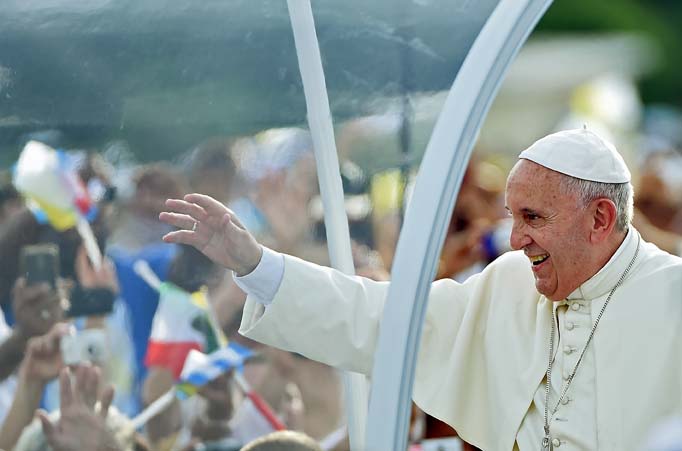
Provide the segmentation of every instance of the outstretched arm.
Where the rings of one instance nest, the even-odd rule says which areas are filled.
[[[0,448],[11,450],[16,443],[25,427],[30,423],[39,404],[45,385],[56,376],[63,366],[59,345],[61,338],[68,333],[69,325],[64,323],[58,323],[44,336],[30,338],[26,350],[26,356],[20,368],[17,388],[14,399],[4,423],[0,431]]]
[[[239,277],[251,272],[259,263],[262,253],[261,246],[239,221],[232,211],[216,200],[208,196],[200,194],[188,194],[182,199],[170,199],[165,202],[169,211],[160,213],[159,218],[163,222],[181,229],[167,234],[163,238],[165,242],[191,245],[201,252],[214,262],[234,271]]]

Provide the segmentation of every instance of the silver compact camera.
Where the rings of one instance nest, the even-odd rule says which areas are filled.
[[[63,360],[65,365],[74,365],[86,362],[101,364],[107,359],[106,333],[100,329],[86,329],[63,336],[61,340],[60,345]]]

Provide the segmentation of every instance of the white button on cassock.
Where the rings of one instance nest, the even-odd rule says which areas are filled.
[[[552,440],[552,444],[554,448],[560,447],[561,443],[562,442],[558,439],[556,438]]]
[[[575,326],[573,322],[567,322],[566,325],[566,329],[570,331],[574,329]]]
[[[571,346],[568,345],[564,346],[564,353],[567,354],[571,354],[574,350],[575,349]]]
[[[574,311],[576,311],[580,309],[581,305],[578,303],[574,303],[571,305],[571,309]]]

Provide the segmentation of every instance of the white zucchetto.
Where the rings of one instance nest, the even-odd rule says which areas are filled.
[[[593,132],[584,128],[562,131],[543,137],[521,153],[518,158],[530,160],[547,168],[576,178],[603,183],[625,183],[631,181],[631,174],[622,157],[618,152],[613,144],[603,139]]]

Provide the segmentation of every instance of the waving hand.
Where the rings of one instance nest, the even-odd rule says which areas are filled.
[[[163,238],[165,242],[191,245],[200,251],[214,262],[234,271],[239,276],[250,273],[259,263],[262,253],[261,246],[239,221],[232,211],[216,200],[208,196],[200,194],[188,194],[182,199],[168,199],[165,204],[169,211],[163,212],[158,216],[160,220],[180,229],[166,234]]]

